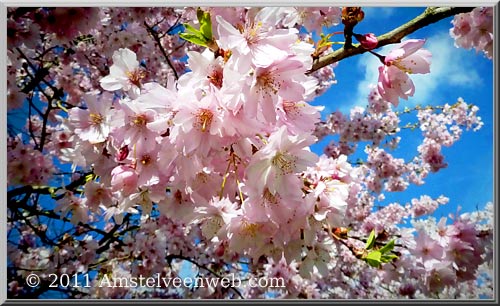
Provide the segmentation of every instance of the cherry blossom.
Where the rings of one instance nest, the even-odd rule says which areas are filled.
[[[304,148],[314,141],[313,137],[305,134],[294,136],[288,134],[285,126],[271,134],[268,140],[268,143],[255,154],[249,164],[247,169],[248,181],[261,182],[257,188],[258,193],[263,193],[265,186],[268,186],[270,194],[274,194],[277,192],[284,195],[288,184],[296,185],[299,178],[293,175],[299,172],[305,170],[307,166],[312,166],[318,159],[317,155]]]
[[[121,89],[125,91],[130,91],[131,94],[138,95],[141,87],[141,81],[145,76],[139,65],[136,54],[128,48],[121,48],[113,53],[113,64],[110,68],[110,74],[100,80],[102,88],[109,91],[113,91]]]
[[[109,124],[111,113],[110,109],[112,101],[109,96],[104,96],[100,99],[92,95],[86,95],[86,101],[87,109],[85,110],[78,108],[72,108],[70,111],[69,116],[72,126],[75,127],[75,133],[83,140],[88,141],[93,144],[105,141],[109,134],[111,128]]]
[[[425,49],[421,49],[426,40],[420,40],[410,39],[405,41],[392,50],[383,59],[384,66],[379,67],[379,74],[378,87],[380,95],[386,100],[398,107],[399,102],[399,98],[407,99],[414,94],[415,90],[414,84],[407,74],[417,73],[424,74],[430,72],[431,53]]]

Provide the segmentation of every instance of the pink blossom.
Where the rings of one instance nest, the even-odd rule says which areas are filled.
[[[196,149],[199,154],[206,156],[211,148],[217,145],[219,139],[226,135],[225,134],[223,122],[224,110],[221,106],[218,98],[215,93],[212,91],[199,98],[188,94],[183,103],[178,105],[178,109],[173,120],[174,126],[171,132],[172,139],[176,144],[181,152],[186,155],[190,154]]]
[[[310,105],[304,101],[288,101],[290,100],[279,99],[277,105],[276,111],[278,122],[287,126],[291,134],[298,134],[304,132],[309,132],[314,130],[316,125],[319,121],[321,116],[319,112],[325,108],[323,107],[315,107]]]
[[[430,72],[431,57],[432,57],[431,53],[427,50],[421,49],[426,40],[408,39],[389,52],[385,57],[384,62],[385,66],[395,66],[405,73],[412,74],[425,74]]]
[[[194,211],[195,215],[192,222],[201,223],[201,229],[204,236],[209,239],[215,236],[221,236],[225,234],[225,225],[229,223],[231,219],[241,214],[241,210],[237,210],[237,205],[226,198],[221,199],[213,198],[205,205],[196,207]]]
[[[223,86],[223,59],[220,57],[215,58],[213,53],[208,48],[202,53],[191,51],[188,52],[188,65],[191,71],[180,77],[178,84],[183,87],[189,87],[196,88],[203,87],[207,88],[209,83],[219,89]]]
[[[415,241],[417,246],[413,250],[414,255],[421,258],[423,262],[433,259],[439,260],[443,257],[444,253],[443,254],[444,249],[438,242],[434,240],[430,237],[424,232],[420,231]]]
[[[71,124],[74,128],[75,133],[83,140],[88,141],[93,144],[105,141],[109,134],[111,127],[109,123],[111,113],[110,109],[112,104],[112,100],[110,96],[103,94],[99,99],[97,96],[90,94],[85,95],[86,101],[87,109],[73,108],[69,110],[69,119]]]
[[[93,211],[98,211],[99,206],[102,205],[106,207],[113,205],[113,197],[110,189],[106,187],[103,183],[99,183],[94,181],[90,181],[85,184],[85,189],[84,193],[87,200],[87,206]]]
[[[408,75],[416,73],[423,74],[430,73],[431,53],[425,49],[421,49],[426,40],[408,39],[389,52],[384,58],[384,66],[379,67],[379,74],[378,87],[380,95],[386,100],[397,106],[399,102],[400,97],[407,100],[409,96],[413,96],[415,90],[414,85]]]
[[[399,98],[408,99],[408,97],[413,96],[415,89],[413,82],[405,72],[394,66],[389,66],[385,65],[379,67],[379,73],[378,86],[379,94],[386,100],[390,102],[397,107],[399,103]]]
[[[117,106],[111,123],[114,127],[110,133],[116,146],[121,147],[125,145],[136,149],[141,147],[146,148],[150,148],[156,146],[156,136],[158,136],[158,132],[148,128],[148,125],[157,119],[157,111],[153,108],[157,105],[149,105],[137,100],[130,101],[122,100]]]
[[[288,133],[286,127],[283,126],[269,136],[268,143],[255,154],[253,156],[247,168],[248,181],[258,184],[256,189],[259,194],[263,194],[266,185],[271,194],[279,193],[283,195],[287,193],[287,189],[290,184],[297,185],[293,182],[299,180],[294,174],[304,170],[309,166],[313,166],[318,159],[318,156],[307,149],[307,146],[314,142],[314,138],[310,135],[304,134],[292,136]]]
[[[88,208],[86,204],[85,205],[86,200],[75,196],[73,192],[69,191],[64,191],[64,197],[58,201],[58,205],[54,209],[55,212],[61,212],[61,218],[66,216],[71,212],[71,217],[70,222],[75,225],[80,222],[84,223],[89,220],[88,212]]]
[[[443,168],[447,168],[447,163],[444,162],[444,157],[441,151],[441,145],[430,139],[426,138],[423,144],[418,147],[418,150],[421,155],[424,162],[429,165],[432,172],[436,172]]]
[[[251,62],[257,66],[262,67],[266,67],[270,65],[275,61],[283,59],[289,54],[285,51],[296,41],[298,32],[295,28],[287,29],[276,29],[271,24],[267,24],[261,20],[261,15],[257,14],[253,19],[247,20],[241,31],[237,29],[220,16],[215,17],[219,26],[217,28],[221,45],[225,49],[230,49],[237,54],[232,56],[251,56]]]
[[[281,60],[275,62],[266,67],[257,67],[249,78],[250,86],[243,89],[244,99],[244,108],[249,116],[263,117],[266,122],[273,124],[276,122],[276,107],[279,97],[287,101],[302,101],[307,90],[302,83],[308,80],[304,75],[306,68],[300,60],[295,56],[290,56]]]
[[[192,221],[194,219],[193,214],[195,206],[189,196],[183,193],[179,189],[171,188],[167,193],[166,197],[162,200],[158,202],[158,209],[162,215],[167,217],[173,220],[179,221],[187,223]]]
[[[425,280],[427,285],[428,290],[433,293],[438,293],[442,291],[444,287],[448,286],[452,286],[456,283],[457,279],[456,275],[450,266],[450,262],[434,262],[426,268],[431,271],[427,276]]]
[[[145,147],[140,147],[134,151],[134,156],[133,163],[138,174],[138,178],[137,183],[138,186],[151,186],[160,183],[160,171],[158,154],[159,154],[158,146],[155,146],[147,148]],[[168,157],[164,158],[168,160]]]
[[[7,163],[7,171],[9,184],[15,185],[19,184],[34,185],[44,184],[50,180],[51,176],[55,169],[51,157],[43,154],[39,151],[34,149],[30,144],[25,145],[16,138],[8,138]]]
[[[152,186],[153,187],[148,186],[140,188],[137,192],[130,194],[123,198],[120,204],[120,210],[124,212],[128,212],[137,213],[136,207],[141,207],[141,213],[143,216],[147,216],[151,214],[153,206],[153,204],[164,199],[165,195],[164,188],[158,185]]]
[[[450,36],[455,39],[455,46],[467,49],[475,48],[477,52],[481,51],[484,52],[487,57],[491,59],[493,56],[492,52],[493,50],[493,7],[476,7],[471,12],[458,14],[454,18],[452,22],[453,26],[449,31]]]
[[[299,268],[299,274],[305,278],[309,278],[313,275],[318,274],[323,277],[327,276],[329,272],[328,264],[331,260],[330,250],[332,246],[331,240],[322,243],[320,242],[314,242],[313,246],[309,247],[307,252]]]
[[[326,219],[332,227],[339,227],[344,225],[345,213],[347,206],[347,200],[349,192],[349,185],[353,179],[352,167],[347,161],[347,156],[343,155],[336,159],[329,158],[325,155],[321,155],[316,165],[307,169],[304,174],[311,186],[311,192],[308,197],[313,198],[315,205],[313,215],[316,220],[321,221]]]
[[[294,193],[290,192],[284,196],[277,193],[272,194],[268,188],[265,188],[261,195],[250,188],[242,188],[242,191],[249,195],[248,196],[242,206],[243,212],[250,222],[263,222],[270,221],[282,226],[291,220],[295,209],[303,204],[302,193],[298,187],[299,186],[288,186],[290,189],[295,191]]]
[[[121,48],[113,53],[113,64],[110,68],[110,74],[102,78],[100,81],[102,88],[109,91],[113,91],[121,89],[128,92],[136,97],[140,92],[141,80],[146,76],[139,66],[136,54],[128,48]]]
[[[323,27],[331,27],[337,25],[341,22],[341,8],[337,7],[267,7],[261,10],[266,12],[266,21],[287,27],[293,27],[297,25],[301,25],[309,32],[313,32],[320,33],[323,29]]]
[[[111,171],[112,180],[111,178],[111,184],[113,191],[121,191],[124,195],[128,195],[132,193],[137,189],[138,175],[136,171],[130,167],[123,165],[119,165]]]
[[[272,223],[255,223],[251,222],[243,215],[233,217],[227,227],[227,233],[229,241],[229,248],[236,252],[243,252],[246,250],[249,256],[255,256],[255,261],[262,253],[262,249],[267,244],[268,244],[276,229]]]

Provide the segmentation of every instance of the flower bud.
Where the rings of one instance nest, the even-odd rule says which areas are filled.
[[[129,154],[129,150],[127,145],[123,146],[125,147],[120,148],[116,156],[117,161],[122,161],[127,158]]]
[[[361,7],[343,7],[342,12],[342,23],[345,25],[349,24],[353,26],[355,25],[364,19],[364,12],[363,12]]]
[[[368,50],[369,50],[373,49],[377,47],[378,43],[377,37],[372,33],[370,33],[362,35],[358,34],[354,34],[355,38],[359,41],[362,47]]]

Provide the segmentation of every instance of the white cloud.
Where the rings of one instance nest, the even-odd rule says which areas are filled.
[[[464,88],[471,88],[477,85],[481,82],[481,78],[470,59],[467,52],[462,52],[453,45],[453,40],[446,32],[430,37],[423,46],[432,53],[431,74],[416,74],[410,76],[415,85],[415,95],[407,101],[401,100],[399,105],[412,106],[419,104],[423,104],[436,103],[432,99],[438,97],[440,88],[445,88],[451,86],[458,86]],[[376,57],[367,53],[359,57],[358,64],[358,69],[364,69],[364,78],[358,84],[357,89],[357,93],[353,96],[353,100],[341,109],[345,112],[354,106],[365,106],[367,102],[366,98],[369,92],[369,88],[370,84],[376,84],[378,79],[378,68],[381,64],[380,60]],[[390,45],[376,50],[381,54],[386,54],[397,45]],[[459,97],[451,97],[453,100]],[[441,104],[443,101],[436,101]]]

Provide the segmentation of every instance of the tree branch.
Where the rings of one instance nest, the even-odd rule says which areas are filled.
[[[175,68],[170,60],[168,55],[162,45],[161,42],[158,32],[154,29],[154,27],[147,25],[149,24],[145,21],[144,20],[144,24],[148,32],[152,37],[158,46],[168,65],[171,69],[173,72],[176,79],[176,81],[179,77],[177,72]]]
[[[25,194],[41,194],[50,195],[61,189],[72,190],[79,186],[80,186],[86,182],[86,176],[91,174],[94,172],[87,172],[83,174],[79,178],[64,186],[59,187],[41,186],[26,185],[15,189],[9,190],[7,194],[8,201],[10,202],[12,199],[14,197]]]
[[[475,8],[471,7],[428,7],[423,13],[406,23],[384,34],[377,37],[378,41],[378,47],[401,42],[402,38],[424,27],[456,14],[469,12]],[[329,54],[315,60],[311,69],[306,74],[310,74],[324,67],[346,58],[367,52],[369,51],[358,44],[352,47],[347,49],[343,47]]]

